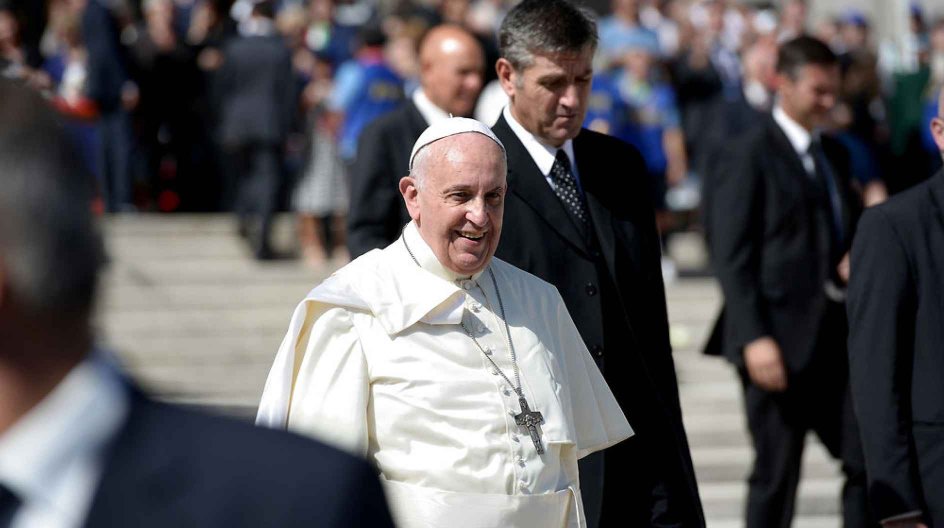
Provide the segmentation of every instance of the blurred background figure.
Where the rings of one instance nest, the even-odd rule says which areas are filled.
[[[361,29],[357,37],[357,50],[353,58],[340,65],[335,78],[335,85],[328,102],[328,108],[339,122],[338,140],[341,158],[347,164],[353,163],[357,154],[357,143],[363,129],[373,120],[395,108],[403,98],[403,90],[402,81],[389,65],[384,54],[384,47],[387,40],[386,36],[378,26],[368,26]]]
[[[610,38],[608,54],[614,69],[595,75],[585,125],[592,129],[618,137],[636,147],[642,155],[647,169],[651,200],[656,210],[657,225],[664,241],[673,227],[666,202],[666,194],[669,188],[679,186],[687,178],[688,166],[681,120],[674,91],[658,62],[659,46],[656,33],[646,30],[621,33]],[[676,272],[671,261],[666,259],[662,270],[668,281],[674,278]]]
[[[888,133],[885,105],[881,97],[881,90],[876,56],[870,45],[870,23],[863,13],[854,9],[848,9],[839,20],[841,82],[840,97],[837,105],[832,114],[832,123],[837,137],[850,152],[853,165],[852,170],[863,195],[864,205],[869,206],[885,201],[888,195],[882,176],[887,165]]]
[[[731,176],[719,173],[719,167],[726,154],[725,146],[733,137],[740,137],[773,109],[776,87],[776,68],[778,47],[771,37],[759,39],[744,51],[743,58],[743,75],[741,96],[734,99],[717,98],[708,112],[707,123],[712,123],[701,136],[700,158],[693,161],[702,180],[702,206],[703,210],[702,223],[706,239],[710,246],[711,240],[710,226],[714,223],[710,217],[712,209],[712,194],[720,178]]]
[[[134,176],[131,159],[134,149],[134,139],[130,112],[137,107],[140,97],[139,89],[129,74],[127,51],[122,47],[120,38],[121,30],[119,17],[125,15],[117,8],[105,4],[105,0],[72,0],[82,15],[82,34],[88,53],[88,77],[87,94],[98,107],[99,153],[102,186],[101,191],[108,212],[134,211]]]
[[[807,33],[807,27],[809,11],[808,0],[784,0],[781,5],[780,23],[777,36],[779,42],[781,43],[803,35]]]
[[[226,183],[237,218],[239,232],[247,237],[254,256],[261,261],[276,257],[269,241],[272,220],[279,204],[279,194],[282,188],[283,152],[290,124],[297,109],[296,89],[293,80],[291,55],[283,39],[276,31],[274,20],[274,4],[268,0],[263,0],[253,5],[251,14],[240,28],[241,37],[230,41],[224,49],[223,64],[219,73],[221,118],[220,132],[230,165]]]
[[[326,102],[332,90],[331,65],[323,55],[314,56],[310,78],[302,94],[302,104],[307,110],[307,117],[305,121],[307,146],[302,175],[293,195],[293,205],[298,214],[298,233],[302,257],[307,265],[319,269],[336,249],[346,253],[344,233],[349,193],[346,168],[340,158],[335,139],[337,122],[327,113]]]

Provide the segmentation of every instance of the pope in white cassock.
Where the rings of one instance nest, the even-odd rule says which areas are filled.
[[[628,438],[633,432],[582,341],[555,287],[494,257],[501,230],[506,181],[505,148],[486,126],[471,119],[453,118],[431,126],[418,139],[411,154],[410,174],[399,182],[411,219],[398,242],[366,254],[345,266],[312,290],[296,309],[265,386],[257,420],[258,424],[304,433],[368,457],[379,469],[396,522],[402,528],[584,527],[576,460]]]

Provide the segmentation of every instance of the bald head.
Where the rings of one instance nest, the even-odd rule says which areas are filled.
[[[744,75],[746,80],[759,82],[770,90],[776,89],[774,82],[776,73],[777,55],[778,51],[776,42],[765,39],[761,39],[754,43],[744,52],[743,63]]]
[[[444,111],[453,115],[466,117],[471,116],[483,83],[484,67],[484,55],[481,47],[475,38],[465,30],[455,25],[442,25],[433,28],[427,34],[420,47],[420,81],[424,92],[431,102]]]

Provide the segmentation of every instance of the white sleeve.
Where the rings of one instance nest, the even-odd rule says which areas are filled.
[[[360,456],[366,456],[368,445],[367,413],[369,402],[369,379],[366,359],[349,311],[343,308],[331,308],[314,321],[292,392],[288,420],[288,429],[320,440]]]

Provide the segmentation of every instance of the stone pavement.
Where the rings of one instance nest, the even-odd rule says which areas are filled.
[[[106,219],[105,229],[112,262],[105,281],[98,322],[104,342],[115,350],[126,367],[162,398],[210,408],[243,417],[251,417],[271,363],[296,303],[339,261],[318,272],[307,269],[296,260],[257,263],[250,258],[229,217],[213,215],[115,216]],[[699,351],[720,304],[718,288],[710,278],[682,278],[666,287],[683,411],[709,527],[732,528],[741,526],[746,476],[752,457],[741,411],[740,390],[731,369],[721,359],[703,357]],[[839,470],[819,443],[811,439],[806,454],[795,527],[838,528]],[[701,265],[704,253],[697,236],[681,236],[672,243],[671,251],[683,268]],[[276,247],[293,247],[291,217],[283,216],[277,221],[275,239]]]

